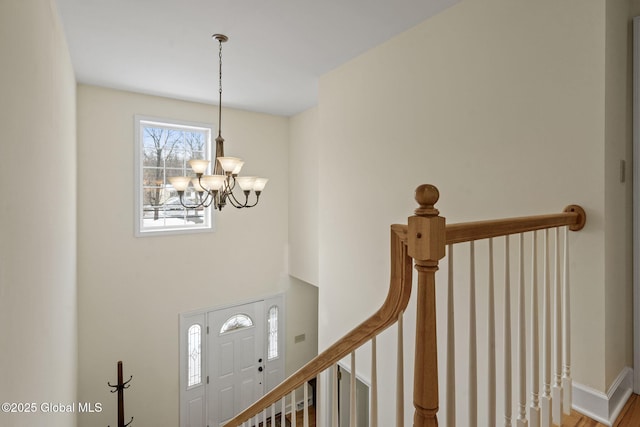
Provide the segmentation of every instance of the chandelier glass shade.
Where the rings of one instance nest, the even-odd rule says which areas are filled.
[[[222,71],[222,43],[228,40],[227,36],[215,33],[212,37],[219,42],[219,93],[218,116],[218,135],[216,139],[216,149],[212,175],[206,175],[211,162],[209,160],[195,159],[190,160],[189,165],[196,176],[179,176],[168,178],[170,183],[178,193],[180,202],[186,209],[192,209],[212,206],[220,211],[228,203],[237,208],[248,208],[257,205],[261,193],[269,179],[251,176],[238,176],[244,163],[241,159],[234,157],[224,157],[224,140],[221,135]],[[189,199],[189,204],[185,199],[185,193],[191,189],[197,196],[193,199]],[[238,186],[243,196],[237,196],[233,193]],[[253,191],[255,197],[250,197]]]

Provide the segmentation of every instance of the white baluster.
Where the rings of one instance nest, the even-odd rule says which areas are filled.
[[[331,427],[339,427],[338,410],[338,385],[339,381],[338,374],[338,365],[333,365],[332,370],[332,401],[331,408],[332,420]]]
[[[370,427],[377,427],[378,421],[378,393],[377,386],[378,388],[377,379],[377,356],[376,337],[374,336],[371,341],[371,348],[372,358],[371,363],[372,367],[371,378],[371,397],[370,420]]]
[[[549,250],[549,231],[547,228],[544,233],[543,250],[544,261],[543,270],[543,387],[541,401],[541,427],[551,427],[552,418],[551,415],[551,334],[550,293]]]
[[[476,328],[476,309],[475,286],[475,244],[472,240],[470,243],[470,273],[469,296],[469,357],[468,361],[469,365],[468,391],[469,405],[469,425],[473,426],[477,425],[477,357]]]
[[[494,279],[494,263],[493,240],[491,237],[489,240],[489,261],[488,306],[488,368],[488,394],[487,398],[488,408],[488,426],[496,426],[496,357],[495,346],[496,342],[495,337],[495,312]]]
[[[531,361],[531,402],[529,410],[529,422],[532,427],[540,427],[539,382],[540,377],[539,370],[539,334],[538,311],[538,276],[537,253],[537,232],[533,230],[532,237],[532,257],[531,310],[530,314],[531,318],[531,347],[530,351]]]
[[[522,232],[519,237],[519,282],[518,305],[518,316],[517,320],[518,324],[518,344],[517,348],[518,362],[518,401],[519,410],[517,422],[517,427],[524,427],[528,425],[526,414],[526,336],[525,313],[525,298],[524,269],[524,238]]]
[[[356,355],[354,350],[351,354],[351,364],[350,387],[350,427],[357,427],[357,393],[356,375]],[[304,427],[308,427],[306,424]]]
[[[291,425],[292,427],[296,427],[297,422],[296,403],[295,392],[295,388],[291,393]]]
[[[512,405],[512,371],[511,348],[511,307],[510,284],[510,259],[509,236],[505,236],[505,278],[504,301],[504,389],[504,427],[512,427],[512,416],[513,412]]]
[[[564,229],[564,277],[562,286],[563,288],[563,378],[562,376],[564,398],[563,409],[565,414],[570,414],[572,405],[572,382],[570,365],[571,361],[570,334],[570,294],[569,271],[569,230],[567,226]]]
[[[275,426],[277,416],[276,415],[276,405],[277,404],[273,403],[271,409],[271,425],[274,426]]]
[[[263,427],[266,427],[267,421],[267,409],[264,409],[262,412],[262,423]]]
[[[284,396],[281,400],[281,411],[280,422],[281,426],[285,426],[286,424],[286,420],[285,422],[286,416],[286,399]]]
[[[322,403],[322,397],[324,394],[322,389],[324,382],[319,380],[319,376],[316,376],[314,384],[315,389],[312,387],[312,392],[311,403],[314,408],[313,415],[313,420],[310,413],[310,424],[318,426],[321,421],[325,421],[323,416],[321,420],[318,413],[318,408],[324,407],[324,403]],[[321,423],[324,425],[325,423]]]
[[[303,426],[305,427],[309,427],[309,423],[308,402],[308,382],[305,382],[303,386],[303,397],[304,401],[303,402]]]
[[[557,425],[561,425],[563,410],[562,366],[562,301],[561,286],[560,237],[559,228],[555,228],[555,233],[554,288],[554,350],[554,384],[552,390],[552,422]]]
[[[397,326],[398,331],[397,340],[398,347],[397,350],[397,371],[396,376],[397,380],[396,397],[396,427],[404,427],[404,372],[403,365],[404,367],[403,344],[403,312],[400,312],[398,319]]]
[[[454,282],[454,267],[453,246],[451,243],[448,247],[448,287],[447,291],[448,295],[447,324],[447,340],[446,367],[447,371],[446,378],[446,419],[448,427],[453,427],[456,425],[455,402],[455,339],[454,316],[454,302],[453,298]]]

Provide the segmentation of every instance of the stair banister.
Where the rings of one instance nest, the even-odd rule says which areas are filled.
[[[408,303],[411,291],[412,281],[412,260],[407,253],[406,236],[407,225],[391,225],[391,274],[389,291],[383,304],[377,312],[333,344],[253,404],[226,423],[224,427],[235,427],[252,417],[262,412],[263,409],[278,401],[289,392],[299,387],[326,370],[367,342],[387,328],[397,322],[399,316],[405,309]]]
[[[414,387],[414,427],[436,427],[439,402],[436,335],[435,276],[440,259],[444,258],[447,244],[452,252],[453,244],[516,234],[533,231],[568,226],[565,230],[578,231],[584,227],[587,215],[579,205],[569,205],[562,213],[456,224],[447,224],[434,205],[440,196],[437,188],[431,185],[421,185],[416,190],[416,197],[419,207],[405,225],[391,225],[391,275],[389,292],[381,308],[372,316],[328,348],[252,405],[226,423],[224,427],[235,427],[263,412],[264,408],[272,407],[272,418],[274,402],[282,401],[284,410],[284,397],[290,393],[295,397],[295,389],[330,368],[393,324],[398,323],[398,342],[402,343],[402,314],[406,308],[410,297],[414,262],[418,275],[415,350]],[[553,401],[556,396],[558,383],[571,386],[569,348],[565,348],[562,366],[556,366]],[[564,254],[565,276],[563,282],[563,304],[568,306],[568,255]],[[401,398],[397,403],[397,426],[404,425],[403,403]],[[403,395],[403,377],[402,364],[398,363],[398,397]],[[510,409],[512,399],[506,398],[505,425],[511,425]],[[571,398],[570,393],[562,393],[560,388],[560,401],[564,398],[567,411]],[[564,318],[562,335],[568,337],[568,320]],[[509,246],[506,238],[506,269],[508,277],[508,260]],[[398,346],[398,360],[403,360],[402,346]],[[510,332],[505,334],[505,344],[510,342]],[[508,280],[504,295],[509,296]],[[454,372],[448,372],[447,377],[454,378]],[[512,390],[510,383],[505,385],[506,390]],[[559,412],[554,407],[554,419]],[[568,316],[568,310],[564,309],[563,316]],[[566,337],[563,344],[568,347]]]

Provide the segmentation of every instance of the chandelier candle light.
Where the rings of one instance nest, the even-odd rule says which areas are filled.
[[[256,205],[268,179],[249,176],[238,176],[244,162],[237,157],[224,157],[224,140],[221,135],[222,69],[222,43],[228,41],[228,37],[221,34],[214,34],[212,37],[219,42],[219,92],[218,117],[219,131],[216,140],[216,150],[213,175],[205,175],[210,164],[210,160],[193,159],[188,162],[196,177],[182,176],[168,178],[170,183],[178,193],[180,202],[184,207],[190,209],[213,206],[221,211],[228,201],[231,205],[237,208],[248,208]],[[185,203],[184,194],[191,183],[198,196],[197,204],[190,205]],[[237,199],[233,192],[237,184],[244,194],[244,202]],[[249,204],[249,197],[252,190],[255,194],[255,202]]]

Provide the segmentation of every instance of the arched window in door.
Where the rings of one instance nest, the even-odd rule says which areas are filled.
[[[220,333],[221,335],[227,333],[246,328],[254,326],[252,319],[248,316],[243,314],[236,314],[231,317],[225,321],[221,328]]]

